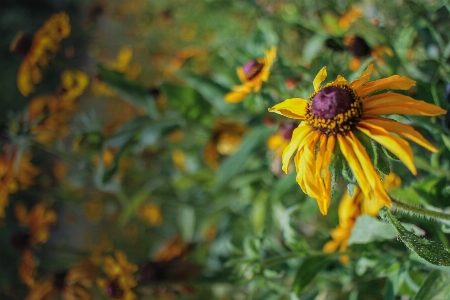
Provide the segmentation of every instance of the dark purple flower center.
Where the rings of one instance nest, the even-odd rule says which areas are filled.
[[[298,123],[296,122],[289,122],[283,124],[280,129],[280,133],[285,140],[290,141],[292,137],[293,133],[294,130],[298,127]]]
[[[11,243],[13,247],[19,250],[24,250],[29,247],[30,247],[30,242],[31,234],[29,233],[15,233],[11,238]]]
[[[31,49],[33,38],[32,36],[27,34],[19,33],[11,44],[10,49],[11,52],[20,57],[23,58],[27,55],[30,49]]]
[[[243,66],[243,70],[246,78],[249,80],[253,79],[256,75],[258,75],[264,66],[264,63],[261,62],[257,60],[252,60],[248,62]]]
[[[333,86],[328,86],[321,90],[313,97],[311,107],[311,111],[316,118],[325,119],[331,119],[339,114],[347,112],[351,107],[351,106],[354,101],[354,97],[350,91],[339,87]]]
[[[57,290],[61,291],[64,289],[65,285],[65,280],[67,275],[67,271],[63,271],[61,272],[54,274],[53,285]]]

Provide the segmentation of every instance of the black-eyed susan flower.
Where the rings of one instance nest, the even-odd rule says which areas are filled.
[[[352,196],[346,191],[340,202],[338,210],[339,220],[339,225],[334,229],[330,233],[333,239],[325,244],[323,248],[324,252],[333,252],[339,249],[341,252],[346,250],[348,241],[357,218],[363,214],[373,216],[377,216],[379,210],[386,204],[379,198],[371,199],[366,198],[359,187],[355,187]],[[383,185],[386,190],[390,190],[400,186],[401,184],[401,180],[399,176],[392,172],[383,178]],[[344,255],[340,257],[343,263],[347,263],[349,259],[347,255]]]
[[[389,47],[381,45],[376,46],[372,47],[368,45],[366,41],[361,37],[354,34],[350,34],[343,37],[343,42],[345,46],[347,51],[352,54],[353,57],[349,64],[349,68],[354,71],[359,68],[363,59],[371,56],[378,61],[381,65],[384,61],[384,55],[393,56],[393,51]]]
[[[274,46],[269,50],[264,51],[265,55],[264,58],[255,59],[248,62],[244,65],[237,68],[237,72],[238,76],[242,83],[241,85],[233,86],[232,91],[225,95],[225,102],[237,103],[242,101],[249,93],[254,92],[258,92],[261,88],[263,82],[267,81],[270,73],[270,70],[276,57],[277,52],[277,48]]]
[[[17,74],[17,86],[22,95],[27,96],[34,91],[34,86],[40,82],[42,78],[41,69],[47,65],[49,61],[59,49],[60,42],[69,35],[71,29],[68,15],[62,11],[61,13],[53,14],[35,34],[31,42],[27,51],[20,51],[26,53]],[[13,44],[17,44],[17,38],[13,43]]]
[[[103,263],[103,269],[108,277],[106,278],[99,278],[97,281],[98,286],[112,299],[119,300],[131,300],[136,299],[136,295],[131,289],[137,285],[134,275],[138,269],[138,266],[128,262],[125,252],[119,251],[115,251],[115,256],[105,256]]]
[[[322,214],[327,214],[330,201],[332,185],[332,172],[337,168],[329,168],[334,154],[335,161],[343,157],[347,162],[357,183],[365,197],[369,199],[376,198],[389,206],[391,202],[380,179],[381,175],[376,171],[373,163],[363,143],[366,138],[377,147],[383,147],[398,157],[412,173],[416,174],[412,150],[405,138],[414,142],[433,152],[438,152],[421,134],[410,126],[394,120],[381,117],[380,115],[400,114],[407,115],[430,116],[444,114],[445,110],[431,104],[396,93],[383,91],[391,89],[406,90],[415,85],[415,81],[406,77],[395,75],[369,82],[373,67],[372,63],[357,79],[349,83],[345,78],[339,75],[334,81],[320,87],[327,75],[325,67],[320,70],[313,81],[314,91],[308,100],[297,98],[288,99],[268,110],[302,122],[294,131],[291,141],[283,152],[282,169],[288,174],[290,158],[297,152],[294,159],[297,174],[296,179],[303,191],[311,197],[316,199]]]

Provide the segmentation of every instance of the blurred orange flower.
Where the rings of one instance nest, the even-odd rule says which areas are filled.
[[[51,209],[46,207],[43,203],[39,203],[33,206],[33,207],[29,212],[23,203],[18,203],[15,207],[15,214],[18,221],[22,226],[27,226],[29,229],[29,233],[28,246],[32,246],[38,244],[43,244],[47,242],[50,236],[49,228],[56,223],[57,219],[56,213]]]

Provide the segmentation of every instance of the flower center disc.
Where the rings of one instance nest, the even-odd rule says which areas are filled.
[[[257,60],[251,60],[244,65],[243,68],[244,73],[247,80],[250,80],[256,77],[261,71],[264,66],[264,63]]]
[[[349,131],[358,123],[362,115],[362,107],[361,102],[355,91],[346,85],[330,85],[311,95],[311,103],[306,115],[306,120],[314,130],[318,130],[327,135],[334,135]]]

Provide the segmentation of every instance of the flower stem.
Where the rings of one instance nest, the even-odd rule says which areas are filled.
[[[450,214],[448,214],[423,208],[418,207],[411,205],[405,203],[395,199],[392,199],[393,207],[398,210],[420,216],[428,218],[432,218],[446,221],[450,221]]]

